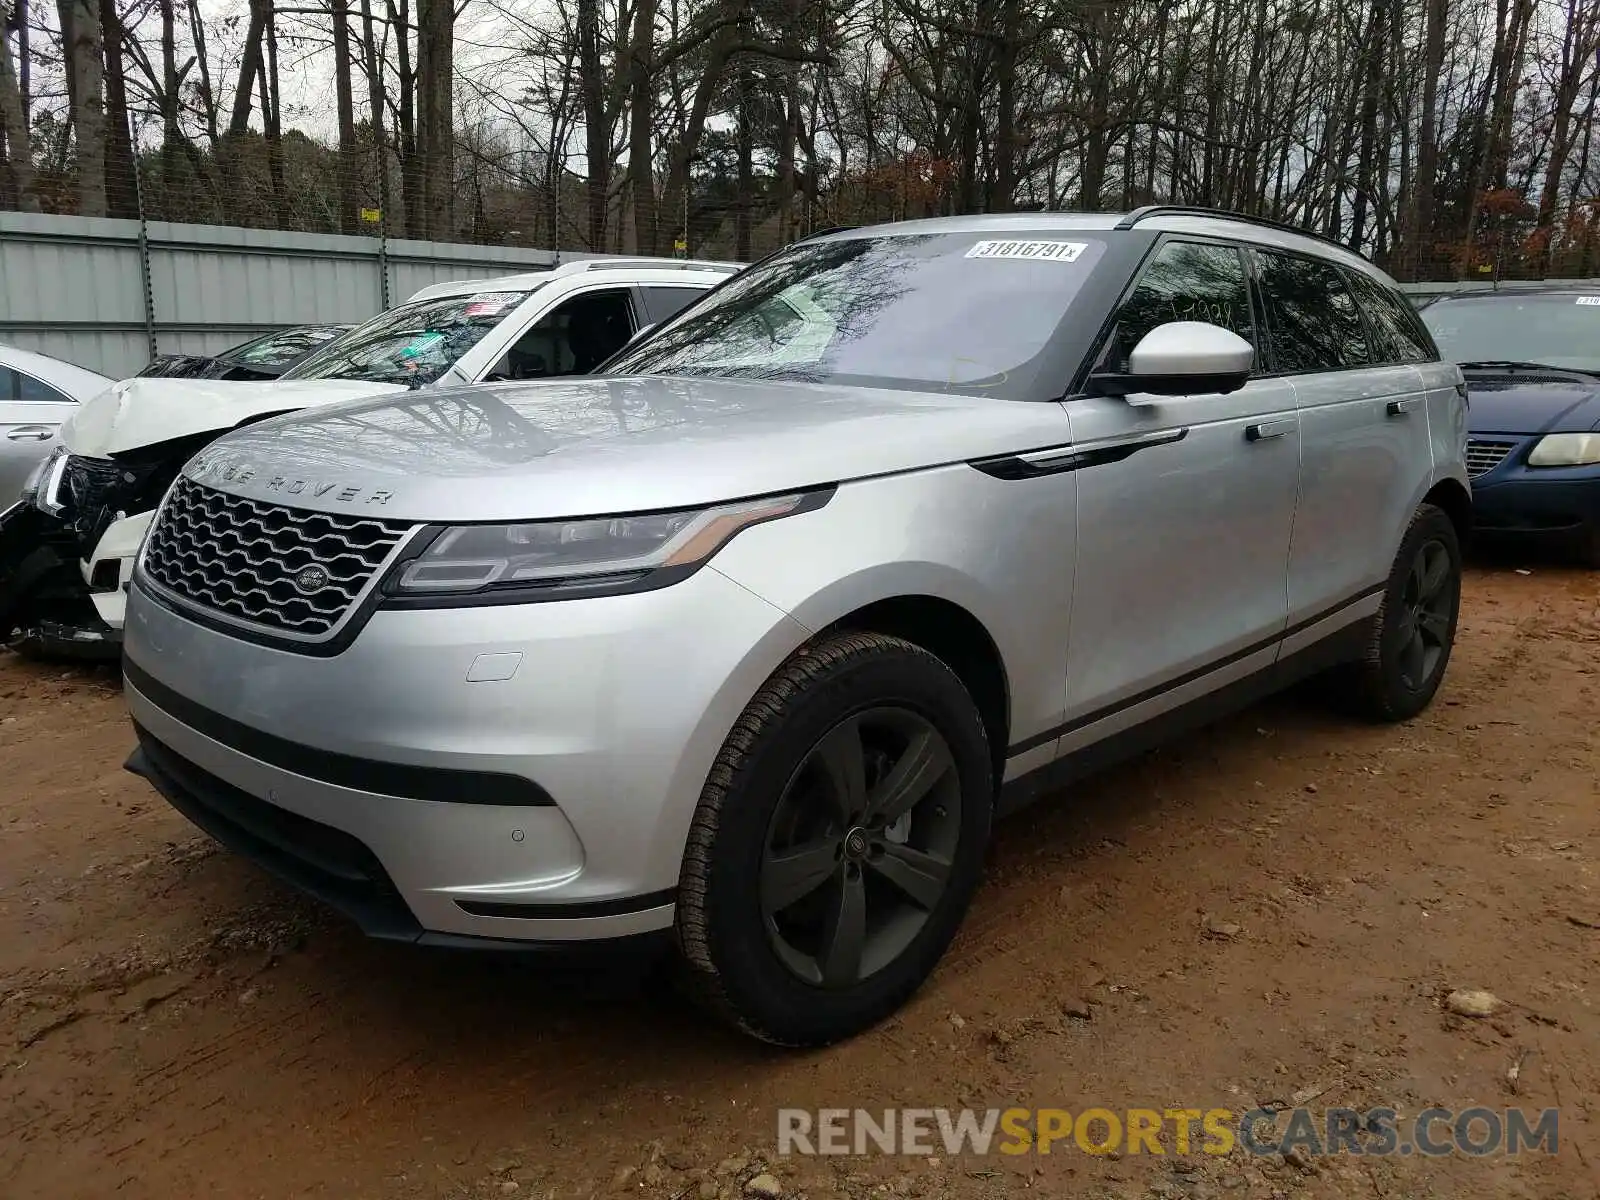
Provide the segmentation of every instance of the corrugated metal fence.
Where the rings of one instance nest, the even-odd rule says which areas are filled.
[[[550,251],[207,226],[0,212],[0,341],[59,357],[118,378],[135,373],[156,353],[211,353],[273,329],[300,323],[361,321],[432,283],[549,268],[558,258]]]
[[[0,341],[59,357],[119,378],[141,369],[155,353],[211,353],[273,329],[300,323],[361,321],[432,283],[549,268],[559,259],[550,251],[166,223],[0,212]],[[1485,281],[1404,284],[1416,299],[1493,286]],[[1500,283],[1502,291],[1539,285]],[[1600,280],[1574,281],[1600,289]]]

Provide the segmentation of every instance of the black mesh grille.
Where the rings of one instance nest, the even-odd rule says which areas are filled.
[[[331,632],[411,527],[401,523],[372,518],[310,512],[237,497],[183,479],[178,482],[155,522],[146,551],[144,570],[152,581],[199,606],[265,627],[314,638]]]

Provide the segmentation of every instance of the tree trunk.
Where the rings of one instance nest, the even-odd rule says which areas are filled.
[[[747,67],[740,67],[736,77],[736,147],[735,260],[748,263],[751,259],[751,231],[753,210],[755,205],[753,173],[754,134],[751,108],[755,101],[754,82]],[[684,237],[687,242],[688,231],[684,230]]]
[[[331,0],[336,96],[338,115],[338,189],[339,203],[338,230],[346,235],[359,231],[358,165],[353,107],[352,58],[348,0]]]
[[[423,199],[423,176],[418,144],[415,108],[417,77],[412,67],[410,40],[410,6],[407,0],[388,0],[389,19],[396,36],[398,108],[397,149],[400,163],[402,202],[405,212],[405,228],[408,236],[424,240],[428,235]]]
[[[1540,194],[1537,226],[1543,237],[1539,263],[1541,274],[1548,273],[1555,246],[1558,202],[1564,173],[1574,147],[1573,115],[1587,65],[1596,51],[1594,35],[1599,15],[1592,4],[1586,9],[1578,0],[1568,0],[1560,68],[1554,95],[1554,119],[1549,157]],[[1586,125],[1596,116],[1591,110]]]
[[[657,0],[636,0],[633,31],[630,38],[628,72],[630,113],[629,126],[628,184],[633,208],[636,253],[648,255],[656,253],[658,246],[657,212],[653,163],[653,138],[655,83],[652,68],[652,50]]]
[[[59,0],[59,10],[66,60],[66,71],[72,121],[76,144],[78,215],[101,218],[107,214],[105,178],[106,148],[100,15],[97,0]]]
[[[137,220],[139,214],[138,184],[135,176],[137,166],[132,145],[123,54],[126,34],[115,0],[100,0],[106,100],[106,127],[105,187],[109,217]]]
[[[419,153],[422,159],[422,184],[427,236],[442,242],[453,239],[454,145],[453,104],[453,46],[454,0],[418,0],[418,45],[417,62],[419,109]]]
[[[1361,63],[1364,83],[1361,104],[1359,148],[1349,245],[1359,252],[1365,237],[1370,198],[1376,187],[1373,166],[1376,149],[1378,108],[1384,57],[1382,50],[1385,43],[1383,0],[1372,0],[1369,16],[1363,36]]]
[[[1427,0],[1423,61],[1421,65],[1422,87],[1421,109],[1418,124],[1418,154],[1406,237],[1408,277],[1413,280],[1425,278],[1430,268],[1429,255],[1437,239],[1437,222],[1435,190],[1438,159],[1438,84],[1444,65],[1446,28],[1449,12],[1449,0]]]
[[[1494,53],[1491,60],[1492,98],[1485,142],[1479,147],[1467,197],[1468,208],[1463,237],[1463,271],[1476,242],[1486,186],[1492,182],[1503,183],[1509,151],[1509,135],[1512,112],[1521,83],[1521,66],[1534,0],[1509,0],[1510,8],[1506,13],[1507,0],[1500,0],[1501,18],[1497,25]]]
[[[208,143],[214,155],[218,153],[220,144],[219,105],[212,82],[203,20],[199,12],[200,0],[188,0],[188,20],[195,48],[200,98],[205,118]]]
[[[250,0],[250,15],[241,60],[240,71],[227,133],[232,137],[239,137],[248,131],[250,114],[256,89],[256,79],[261,73],[266,25],[272,9],[272,0]],[[197,18],[197,24],[203,24],[203,18]]]
[[[784,94],[782,103],[783,123],[779,131],[777,151],[777,183],[778,245],[785,245],[796,238],[796,221],[794,207],[796,192],[796,157],[797,131],[802,118],[800,110],[798,74],[791,66],[786,70],[784,78]]]
[[[599,44],[599,0],[578,0],[577,13],[579,45],[579,71],[585,129],[587,244],[590,250],[600,252],[605,246],[611,167],[610,131],[605,99],[607,81],[603,72]]]
[[[27,112],[19,79],[12,61],[9,42],[0,30],[0,139],[4,139],[6,152],[5,163],[9,192],[20,210],[34,212],[41,210],[35,188],[35,178],[32,163],[32,148],[27,119]]]
[[[180,104],[179,88],[180,82],[176,59],[176,17],[173,0],[157,0],[161,24],[161,51],[162,85],[159,103],[162,121],[162,141],[161,156],[163,201],[170,220],[170,206],[179,189],[178,166],[182,134],[179,122]]]
[[[286,181],[282,142],[281,113],[281,80],[279,68],[276,23],[276,14],[270,10],[271,0],[266,0],[269,7],[266,23],[265,46],[266,53],[265,68],[260,72],[261,90],[261,103],[269,173],[273,193],[275,214],[279,228],[290,228],[292,223],[291,204]]]
[[[385,98],[383,76],[383,62],[375,32],[371,0],[360,0],[364,37],[363,53],[365,69],[368,79],[371,133],[373,144],[381,221],[386,225],[390,218],[389,207],[389,180],[387,146],[385,134]]]
[[[988,211],[1009,212],[1014,205],[1017,180],[1016,161],[1019,137],[1017,123],[1016,82],[1020,32],[1020,0],[1001,0],[1000,25],[1000,43],[996,67],[997,101],[994,186],[987,205]]]

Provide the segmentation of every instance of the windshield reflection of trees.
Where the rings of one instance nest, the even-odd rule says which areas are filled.
[[[1323,264],[1260,250],[1262,293],[1267,303],[1276,367],[1284,371],[1313,371],[1335,369],[1340,365],[1369,361],[1363,322],[1335,268]]]
[[[1115,363],[1118,370],[1127,371],[1129,356],[1141,339],[1161,324],[1178,321],[1200,321],[1219,325],[1255,344],[1243,263],[1237,250],[1227,247],[1193,243],[1174,243],[1160,251],[1116,315]]]
[[[682,424],[694,412],[729,413],[740,406],[723,401],[711,403],[691,380],[604,380],[594,379],[496,386],[375,399],[364,404],[344,405],[319,413],[301,413],[290,426],[272,432],[272,440],[280,446],[291,442],[294,458],[307,463],[347,465],[357,460],[387,469],[409,463],[422,472],[459,473],[491,465],[514,465],[540,458],[573,440]]]
[[[940,239],[934,235],[904,235],[891,238],[838,240],[795,248],[782,258],[726,285],[716,302],[657,335],[633,353],[627,353],[610,367],[607,374],[711,374],[775,380],[818,380],[830,377],[844,345],[872,334],[879,313],[911,292],[916,273],[931,260],[915,252]],[[834,335],[815,361],[751,363],[729,364],[721,359],[743,357],[750,339],[740,333],[740,325],[749,326],[764,307],[778,302],[783,293],[801,283],[808,285],[811,301],[826,312],[836,327]],[[752,350],[778,351],[778,342],[770,339],[765,347],[753,346]]]
[[[475,296],[455,296],[399,307],[317,351],[284,378],[301,379],[361,379],[377,382],[432,383],[518,307],[527,294],[518,292],[491,313],[472,313]],[[427,336],[435,340],[419,344]]]

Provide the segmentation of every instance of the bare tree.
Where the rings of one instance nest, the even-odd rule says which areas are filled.
[[[106,150],[101,18],[97,0],[58,0],[65,70],[76,156],[78,213],[83,216],[102,217],[107,214],[105,175]]]

